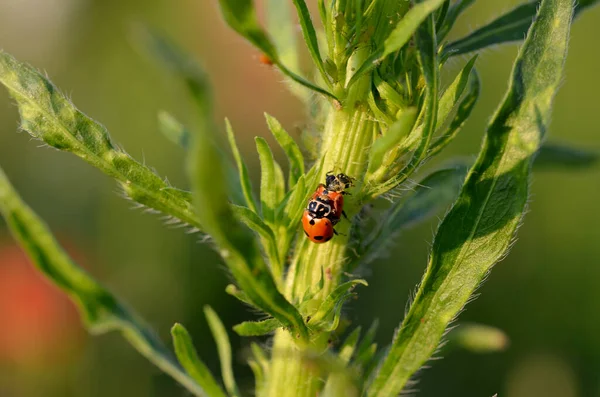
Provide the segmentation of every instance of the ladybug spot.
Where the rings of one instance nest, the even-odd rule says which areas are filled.
[[[320,241],[324,239],[324,237],[322,236],[315,236],[314,239],[318,241]]]
[[[309,221],[310,225],[315,225],[315,221],[316,220],[312,219]]]

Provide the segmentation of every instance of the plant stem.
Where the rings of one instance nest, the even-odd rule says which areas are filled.
[[[368,158],[368,150],[373,141],[376,129],[376,123],[359,101],[350,109],[331,109],[325,127],[323,143],[321,152],[324,157],[324,165],[321,172],[320,180],[325,180],[325,175],[328,171],[341,172],[356,178],[357,190],[361,188],[364,172]],[[315,244],[306,239],[299,240],[295,256],[288,273],[285,285],[285,296],[293,302],[298,303],[308,289],[316,287],[324,274],[324,287],[313,299],[322,300],[340,284],[346,261],[345,255],[348,242],[351,223],[343,218],[335,228],[339,234],[326,244]],[[322,384],[323,375],[308,357],[326,349],[330,335],[326,332],[313,339],[309,346],[298,347],[288,331],[279,329],[275,334],[267,395],[273,397],[296,396],[316,396]],[[360,209],[360,203],[356,203],[352,195],[347,195],[345,202],[345,210],[350,220]]]

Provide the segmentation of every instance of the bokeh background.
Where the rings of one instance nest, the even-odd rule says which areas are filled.
[[[287,92],[278,73],[258,62],[259,53],[225,27],[212,0],[0,0],[0,47],[43,70],[64,90],[79,108],[108,127],[115,141],[180,187],[187,188],[183,164],[184,151],[159,135],[156,112],[165,108],[186,122],[193,120],[183,86],[146,57],[131,41],[131,27],[140,21],[160,29],[197,58],[211,75],[216,101],[215,119],[228,116],[234,125],[242,151],[255,181],[259,178],[253,136],[263,136],[272,142],[263,120],[265,110],[280,119],[290,132],[307,122],[299,102]],[[548,171],[536,173],[532,185],[530,212],[509,257],[498,265],[459,321],[489,324],[503,329],[512,341],[506,352],[478,355],[458,350],[449,352],[420,375],[419,396],[458,396],[555,397],[600,396],[600,166],[583,171]],[[45,148],[17,130],[17,110],[4,89],[0,89],[0,163],[27,202],[45,219],[72,255],[90,272],[145,317],[166,342],[170,326],[177,321],[189,327],[201,355],[215,372],[219,372],[215,349],[202,314],[202,305],[211,304],[229,327],[251,315],[222,290],[229,281],[217,256],[195,236],[164,226],[159,217],[141,213],[120,197],[113,181],[73,156]],[[0,397],[104,396],[186,396],[186,392],[137,354],[118,334],[90,337],[81,328],[74,308],[32,270],[0,221]],[[573,27],[565,80],[557,100],[548,139],[600,151],[600,55],[596,38],[600,37],[600,7],[583,14]],[[399,237],[388,258],[373,263],[369,276],[370,287],[359,290],[361,298],[348,309],[348,316],[357,324],[368,325],[375,318],[380,318],[379,344],[388,343],[403,314],[407,297],[423,273],[437,218]],[[470,121],[444,157],[475,155],[487,122],[502,97],[517,48],[516,44],[486,50],[477,62],[483,83],[482,96]],[[517,4],[516,0],[479,2],[459,20],[453,36],[463,35]],[[249,345],[232,334],[237,375],[243,385],[250,386],[253,378],[242,360]],[[456,71],[466,59],[454,60],[449,69]]]

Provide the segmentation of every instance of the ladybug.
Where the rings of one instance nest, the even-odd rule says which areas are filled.
[[[333,223],[329,218],[325,217],[319,218],[314,214],[309,211],[311,210],[305,209],[302,220],[304,231],[309,240],[315,243],[324,243],[330,240],[336,234]]]
[[[329,171],[326,175],[326,184],[319,184],[309,201],[302,218],[303,227],[306,235],[312,242],[319,243],[323,243],[328,241],[337,233],[333,227],[340,221],[342,215],[347,216],[343,210],[343,195],[348,194],[345,190],[353,185],[353,178],[341,173],[336,175]]]

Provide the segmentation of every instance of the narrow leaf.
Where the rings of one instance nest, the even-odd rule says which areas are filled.
[[[413,191],[403,200],[396,201],[382,216],[374,230],[367,236],[360,249],[359,263],[364,265],[371,262],[381,254],[396,235],[404,230],[420,223],[448,208],[457,198],[464,180],[467,173],[467,166],[463,164],[457,164],[454,166],[434,171],[414,186]],[[356,264],[349,268],[355,268]]]
[[[264,113],[270,130],[273,135],[286,154],[289,162],[290,170],[288,180],[288,184],[290,188],[297,182],[300,176],[304,174],[304,159],[299,147],[287,132],[275,118],[266,113]]]
[[[229,120],[225,119],[226,130],[231,150],[237,165],[242,192],[247,205],[253,212],[258,213],[258,212],[254,196],[252,192],[252,186],[246,165],[242,158],[236,143],[233,129]]]
[[[317,35],[312,22],[308,8],[304,0],[292,0],[296,8],[303,35],[309,51],[315,65],[321,74],[322,77],[325,82],[329,83],[329,78],[325,70],[319,49]]]
[[[388,55],[401,49],[410,39],[416,31],[419,26],[437,9],[441,6],[444,0],[426,0],[414,5],[400,20],[396,26],[385,40],[382,46],[376,49],[374,53],[364,62],[348,82],[345,87],[349,86],[353,83],[362,75],[368,72],[378,65]]]
[[[326,90],[319,87],[293,72],[282,63],[276,48],[260,26],[257,17],[253,2],[253,0],[219,0],[219,2],[224,19],[230,27],[259,49],[266,55],[276,64],[283,74],[300,84],[310,89],[335,99],[335,96]]]
[[[520,41],[525,37],[540,4],[540,0],[534,0],[519,6],[482,27],[476,30],[467,36],[451,43],[444,50],[453,56],[475,51],[491,46],[509,42]],[[597,4],[599,0],[585,0],[578,1],[575,10],[575,16],[577,16],[586,9]]]
[[[378,169],[382,164],[387,153],[400,145],[403,140],[409,135],[413,128],[417,115],[417,110],[414,108],[407,108],[399,117],[388,129],[384,135],[376,140],[371,147],[369,157],[368,172],[372,173]]]
[[[480,81],[476,69],[473,68],[470,73],[469,80],[469,89],[460,102],[453,118],[442,134],[431,144],[431,148],[429,151],[429,156],[433,156],[438,153],[448,145],[458,134],[469,117],[477,102],[480,92]]]
[[[29,257],[36,269],[71,298],[78,306],[86,327],[93,334],[100,334],[112,331],[119,331],[137,351],[182,385],[195,396],[207,396],[207,391],[186,374],[155,334],[136,315],[73,262],[60,246],[41,219],[25,204],[14,190],[1,168],[0,171],[0,213],[5,219],[9,229]]]
[[[239,397],[240,393],[237,386],[233,372],[231,346],[227,332],[223,324],[216,313],[209,305],[204,307],[204,313],[216,344],[221,365],[221,370],[224,384],[229,396],[235,397]]]
[[[576,148],[564,145],[553,143],[545,143],[540,148],[534,162],[534,170],[550,170],[573,169],[586,169],[597,164],[600,158],[600,153],[597,151],[590,151],[580,148]]]
[[[418,58],[425,84],[425,97],[423,105],[424,107],[422,122],[413,132],[420,131],[420,135],[418,141],[418,145],[414,151],[410,161],[402,169],[398,174],[369,190],[365,194],[371,198],[376,197],[399,185],[421,165],[426,158],[431,141],[436,128],[438,107],[439,75],[438,54],[434,28],[433,17],[429,16],[424,23],[419,26],[415,35],[415,40],[418,50]]]
[[[310,322],[311,326],[321,327],[328,326],[319,323],[331,321],[330,317],[334,314],[336,307],[340,306],[350,294],[353,289],[359,284],[367,286],[368,285],[366,281],[361,279],[357,279],[346,282],[340,285],[325,298],[313,316],[311,316]],[[331,330],[332,327],[327,327]]]
[[[340,347],[338,356],[343,364],[348,364],[356,349],[361,332],[361,327],[359,326],[354,329],[346,338]]]
[[[241,336],[261,336],[269,334],[273,332],[278,328],[282,327],[281,323],[277,320],[273,318],[265,320],[256,322],[250,321],[241,323],[233,327],[234,331]]]
[[[437,31],[437,37],[439,42],[442,42],[454,25],[459,16],[471,5],[476,1],[474,0],[459,0],[450,7],[442,25]]]
[[[260,236],[264,249],[271,264],[273,272],[277,277],[281,274],[283,265],[279,263],[279,257],[276,239],[272,229],[266,224],[262,220],[256,213],[245,207],[235,205],[231,204],[232,211],[236,219],[243,223]]]
[[[468,175],[458,200],[440,225],[434,241],[427,269],[410,309],[401,325],[390,350],[368,390],[367,396],[387,396],[399,394],[410,378],[433,354],[448,324],[460,311],[495,263],[505,255],[523,215],[528,196],[529,172],[531,163],[549,121],[552,101],[561,81],[573,8],[571,0],[543,0],[536,21],[533,25],[515,63],[508,93],[488,128],[480,155]]]
[[[187,372],[206,392],[209,397],[226,397],[226,395],[205,364],[199,357],[188,332],[182,325],[176,323],[171,330],[175,352],[180,363]]]
[[[273,182],[276,181],[275,167],[273,155],[267,141],[260,137],[256,137],[255,141],[261,167],[261,189],[260,193],[261,203],[261,212],[263,217],[268,224],[273,224],[275,220],[275,209],[278,203],[277,200],[277,192]]]
[[[202,227],[190,203],[185,201],[165,190],[169,185],[148,167],[136,161],[121,149],[114,145],[105,127],[88,117],[76,108],[48,79],[31,67],[16,60],[8,54],[0,50],[0,83],[5,86],[18,105],[21,118],[21,128],[32,136],[57,149],[73,153],[95,167],[117,180],[126,194],[134,201],[179,219],[198,228]]]
[[[467,85],[471,71],[477,58],[475,54],[467,63],[448,88],[444,92],[439,102],[438,114],[437,121],[438,125],[442,125],[445,121],[455,106],[459,101]]]
[[[211,119],[210,107],[204,110],[203,122],[193,140],[188,163],[188,168],[197,208],[201,209],[199,217],[206,230],[214,240],[218,249],[239,286],[244,292],[250,302],[281,322],[297,336],[304,340],[308,337],[308,331],[300,314],[290,302],[279,292],[277,285],[256,244],[254,236],[245,228],[238,227],[238,222],[229,203],[222,163],[222,157],[215,146],[213,136],[215,129]],[[206,97],[205,103],[210,103],[208,92],[203,92]]]

